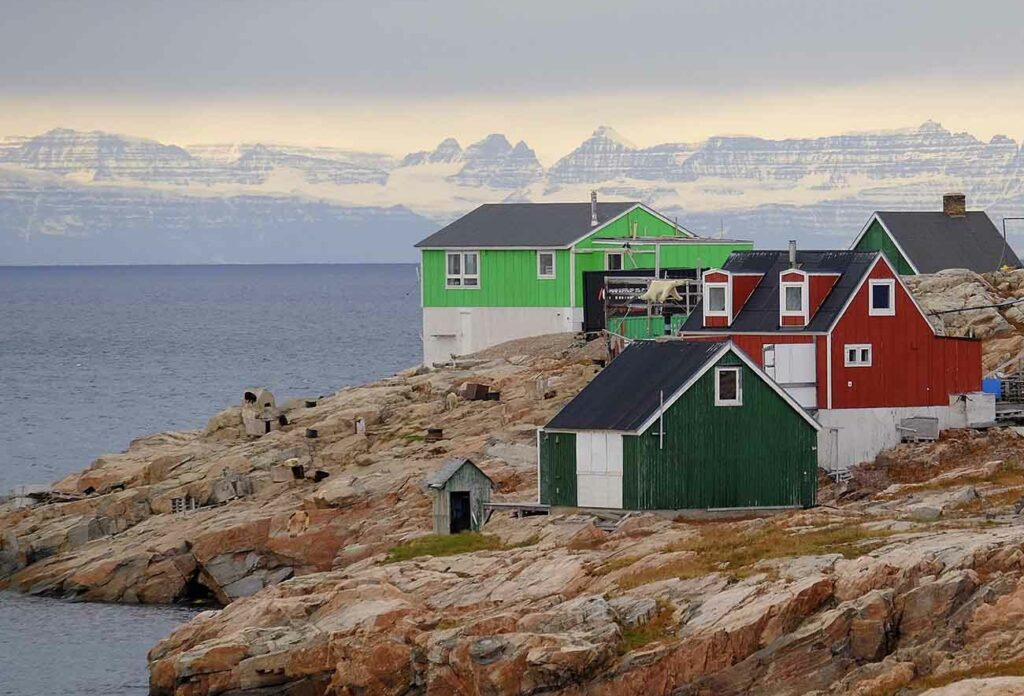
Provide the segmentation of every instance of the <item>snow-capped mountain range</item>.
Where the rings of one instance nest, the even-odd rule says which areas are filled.
[[[939,209],[942,192],[960,190],[967,194],[969,207],[987,209],[993,218],[1024,215],[1024,153],[1018,143],[1003,135],[984,141],[928,121],[918,128],[807,139],[776,140],[722,135],[697,143],[668,143],[640,148],[608,127],[600,127],[580,145],[546,169],[526,142],[513,143],[498,133],[466,146],[449,137],[435,148],[398,156],[325,147],[235,143],[178,146],[114,134],[57,129],[32,137],[0,139],[0,263],[350,261],[412,260],[411,243],[480,203],[502,201],[586,201],[592,189],[603,199],[641,199],[698,233],[750,239],[765,247],[796,237],[806,247],[845,247],[874,209]]]

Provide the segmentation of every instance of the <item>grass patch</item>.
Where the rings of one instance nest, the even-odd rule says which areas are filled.
[[[621,652],[626,653],[643,647],[649,644],[672,636],[672,608],[668,603],[659,601],[657,612],[648,622],[642,625],[631,627],[624,627],[622,631],[623,643]]]
[[[748,577],[762,571],[753,567],[760,561],[780,558],[832,554],[839,554],[848,559],[858,557],[884,545],[886,539],[895,533],[887,530],[868,529],[860,525],[835,527],[804,532],[791,532],[776,525],[746,531],[730,526],[703,526],[695,536],[665,548],[667,552],[693,552],[689,556],[673,563],[644,570],[625,577],[618,582],[620,589],[629,589],[653,582],[671,578],[692,578],[720,572],[734,579]]]
[[[399,544],[390,549],[385,562],[389,563],[408,560],[422,556],[431,556],[440,557],[485,550],[493,550],[505,548],[500,539],[494,536],[481,534],[477,532],[464,532],[453,535],[431,535],[419,537]]]
[[[534,534],[520,542],[502,547],[508,549],[517,549],[529,547],[538,544],[541,540],[540,534]]]
[[[630,566],[641,559],[637,556],[628,556],[609,561],[595,568],[590,574],[597,576],[602,576],[610,573]]]

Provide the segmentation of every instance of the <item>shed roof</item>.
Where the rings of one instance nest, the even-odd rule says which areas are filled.
[[[629,346],[603,370],[546,425],[550,429],[635,431],[661,406],[662,394],[666,400],[684,385],[724,348],[726,341],[642,341]]]
[[[734,273],[759,273],[764,275],[729,327],[707,328],[703,327],[703,302],[699,303],[682,327],[682,332],[716,331],[770,333],[789,330],[803,332],[827,332],[880,253],[875,251],[797,251],[797,263],[799,270],[809,273],[839,273],[839,278],[806,327],[781,328],[779,324],[779,295],[780,273],[790,267],[787,250],[733,252],[722,268]]]
[[[418,248],[553,247],[565,247],[580,239],[596,228],[591,226],[591,203],[514,203],[484,204],[454,221],[417,244]],[[597,204],[598,225],[609,222],[640,203],[637,202],[601,202]]]
[[[949,268],[966,268],[979,273],[997,270],[1000,264],[1021,267],[1021,261],[1005,240],[985,211],[968,211],[965,216],[950,216],[943,212],[913,212],[881,211],[874,213],[918,273],[932,273]]]
[[[465,465],[469,465],[493,485],[493,481],[471,460],[467,458],[454,458],[447,460],[440,469],[425,479],[426,486],[430,488],[443,488],[451,477]]]

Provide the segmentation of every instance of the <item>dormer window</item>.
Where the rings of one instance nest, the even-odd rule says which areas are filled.
[[[874,316],[895,316],[895,279],[869,280],[869,315]]]
[[[725,315],[727,312],[727,285],[723,284],[712,285],[708,283],[707,290],[707,305],[706,310],[712,316],[718,314]]]
[[[780,293],[779,297],[780,309],[780,326],[803,326],[808,322],[809,314],[808,282],[807,276],[799,272],[786,271],[780,280]]]

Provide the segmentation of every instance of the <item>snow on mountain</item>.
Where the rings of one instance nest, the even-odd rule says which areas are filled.
[[[400,159],[388,155],[336,148],[246,143],[178,146],[112,134],[58,129],[37,136],[0,139],[0,238],[36,239],[33,247],[44,261],[51,247],[38,241],[89,237],[91,224],[102,230],[131,229],[136,234],[168,234],[180,240],[183,226],[198,225],[214,236],[219,225],[237,239],[247,229],[269,229],[255,224],[252,216],[299,234],[306,219],[315,237],[355,209],[363,220],[381,220],[382,230],[391,226],[392,210],[405,210],[410,228],[430,230],[487,201],[587,201],[592,189],[603,199],[643,200],[698,232],[752,239],[760,244],[777,244],[795,236],[807,244],[839,248],[850,241],[873,209],[937,209],[943,192],[956,189],[967,193],[970,208],[986,208],[998,223],[1000,216],[1024,215],[1024,154],[1019,144],[1005,135],[983,141],[967,133],[954,133],[931,121],[914,128],[813,138],[776,140],[747,136],[717,136],[700,143],[670,143],[640,148],[604,125],[546,171],[525,141],[513,146],[503,134],[492,134],[464,148],[453,138]],[[31,216],[35,200],[46,200]]]

